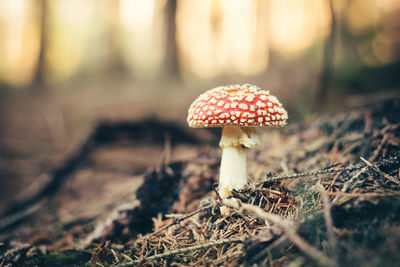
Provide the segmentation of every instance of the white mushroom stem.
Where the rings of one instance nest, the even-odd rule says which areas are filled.
[[[219,145],[223,149],[222,153],[219,183],[219,194],[221,198],[225,198],[231,195],[231,191],[234,189],[238,190],[243,188],[247,184],[246,153],[246,148],[254,148],[259,142],[259,141],[254,128],[231,126],[229,127],[224,127],[222,131],[222,136]]]
[[[232,189],[240,189],[244,187],[247,183],[246,160],[246,150],[238,146],[235,147],[229,147],[223,148],[221,162],[219,184],[219,193],[220,197],[224,198],[228,197],[231,193]]]

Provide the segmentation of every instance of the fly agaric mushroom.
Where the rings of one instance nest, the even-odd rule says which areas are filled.
[[[199,96],[192,104],[189,109],[188,114],[187,121],[190,127],[200,128],[207,127],[223,127],[221,139],[219,145],[223,150],[222,153],[219,182],[219,194],[221,198],[227,198],[233,189],[237,190],[241,189],[247,184],[246,163],[246,149],[255,147],[259,142],[258,138],[255,131],[255,127],[275,127],[284,126],[288,117],[287,113],[277,98],[269,94],[269,91],[262,90],[254,85],[245,84],[243,85],[233,85],[217,87],[206,92]]]

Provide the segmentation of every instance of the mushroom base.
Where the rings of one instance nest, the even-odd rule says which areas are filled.
[[[247,148],[254,148],[259,142],[259,141],[254,128],[246,127],[238,127],[232,126],[230,127],[224,127],[222,131],[222,136],[219,145],[223,149],[221,161],[219,185],[219,194],[221,198],[225,198],[231,195],[232,189],[240,190],[247,184],[246,161],[246,152]]]
[[[221,162],[219,184],[219,194],[221,198],[225,198],[231,195],[232,188],[238,190],[242,188],[247,184],[246,163],[246,153],[245,149],[240,146],[235,146],[233,147],[227,147],[223,148]]]

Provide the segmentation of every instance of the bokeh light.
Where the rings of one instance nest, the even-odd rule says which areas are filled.
[[[130,73],[136,77],[151,76],[157,73],[161,66],[165,53],[165,32],[164,21],[165,19],[163,11],[165,5],[165,1],[149,0],[150,1],[130,0],[123,0],[120,2],[119,15],[119,21],[120,25],[119,33],[119,37],[121,52],[121,56]]]
[[[40,12],[35,4],[34,0],[20,0],[10,1],[0,1],[0,59],[0,80],[13,86],[22,86],[31,82],[35,73],[40,44],[39,16]]]
[[[317,39],[325,36],[329,30],[330,21],[329,8],[327,5],[327,1],[309,0],[300,0],[296,1],[284,0],[271,0],[269,12],[271,39],[271,47],[275,50],[288,57],[294,56],[302,52],[311,46]]]
[[[176,1],[176,17],[168,18],[168,0],[121,0],[108,2],[69,0],[40,1],[28,0],[1,0],[0,5],[0,57],[0,81],[15,88],[33,83],[37,72],[43,72],[46,82],[55,83],[93,74],[101,75],[110,71],[122,71],[136,79],[150,80],[164,72],[168,54],[167,47],[172,40],[176,42],[176,59],[181,73],[205,80],[222,76],[238,75],[243,77],[259,75],[267,71],[271,63],[271,55],[278,54],[288,61],[304,57],[310,49],[317,49],[330,32],[331,20],[329,1],[309,0],[251,0],[247,1],[233,0]],[[356,56],[351,49],[341,48],[360,60],[361,64],[372,66],[389,64],[399,59],[399,23],[400,3],[394,0],[339,0],[333,2],[339,31],[346,32],[339,45],[355,47]],[[176,21],[176,36],[172,38],[167,38],[169,21]],[[345,60],[350,55],[338,52],[335,62]]]

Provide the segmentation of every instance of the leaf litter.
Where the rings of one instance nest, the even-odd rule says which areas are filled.
[[[72,242],[75,246],[76,259],[91,258],[87,262],[87,266],[159,266],[218,265],[319,266],[347,266],[355,264],[366,266],[393,265],[400,261],[400,201],[400,160],[399,156],[400,132],[400,99],[396,98],[379,103],[337,114],[329,114],[304,123],[290,125],[283,129],[262,131],[260,146],[248,153],[249,174],[253,181],[242,190],[234,191],[231,198],[226,200],[219,199],[215,191],[218,173],[219,153],[215,146],[197,146],[197,157],[179,161],[171,161],[169,155],[173,149],[166,138],[164,153],[159,165],[145,174],[143,183],[137,191],[134,206],[117,206],[113,216],[108,218],[106,228],[103,220],[92,219],[79,224]],[[50,251],[42,246],[41,250],[30,244],[13,244],[8,240],[1,244],[1,263],[13,265],[35,262],[44,264],[51,255],[55,264],[65,253],[62,244]],[[220,215],[219,208],[223,205],[229,207],[231,212],[226,216]],[[38,252],[29,258],[27,250],[35,248]],[[96,228],[98,235],[92,235]]]

